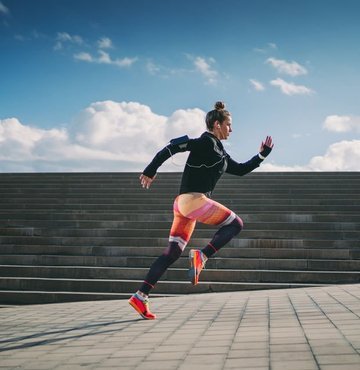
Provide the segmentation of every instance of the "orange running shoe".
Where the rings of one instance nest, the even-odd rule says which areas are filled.
[[[199,281],[199,276],[203,268],[205,268],[205,264],[207,259],[205,255],[199,250],[190,249],[189,256],[190,268],[188,272],[190,280],[193,285],[197,285]]]
[[[156,319],[156,315],[151,312],[149,308],[149,301],[150,300],[146,299],[143,301],[136,296],[136,294],[134,294],[128,301],[131,306],[145,319],[149,320],[153,320]]]

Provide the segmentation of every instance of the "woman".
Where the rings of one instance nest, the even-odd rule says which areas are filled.
[[[218,180],[224,172],[240,176],[244,175],[254,170],[269,155],[273,146],[272,139],[269,135],[261,144],[260,153],[245,163],[237,163],[226,152],[220,140],[227,140],[232,130],[230,113],[226,110],[223,102],[216,102],[214,110],[207,113],[206,118],[207,131],[198,138],[190,139],[186,136],[171,140],[170,144],[157,153],[153,160],[145,169],[140,177],[141,185],[148,189],[156,177],[157,168],[171,156],[179,152],[190,151],[183,173],[179,194],[173,203],[174,217],[168,245],[161,256],[153,263],[144,281],[139,289],[129,300],[130,305],[145,319],[155,319],[156,315],[150,311],[148,295],[167,268],[178,259],[190,239],[195,227],[196,221],[211,225],[216,225],[220,227],[210,242],[201,250],[190,250],[189,257],[190,262],[189,277],[193,285],[198,284],[199,276],[207,260],[242,230],[243,223],[239,216],[221,204],[211,199],[211,194]]]

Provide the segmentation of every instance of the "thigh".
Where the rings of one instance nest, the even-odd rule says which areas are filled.
[[[187,217],[195,219],[200,222],[205,224],[223,226],[229,224],[237,217],[235,213],[223,205],[211,199],[207,198],[206,202],[203,206],[187,215]]]
[[[179,212],[176,205],[176,200],[174,206],[174,215],[173,222],[171,227],[169,241],[172,242],[177,242],[180,248],[183,250],[190,239],[193,232],[196,224],[196,220],[186,217]]]

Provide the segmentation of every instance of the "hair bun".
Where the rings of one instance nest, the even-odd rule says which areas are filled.
[[[225,103],[220,101],[216,102],[214,106],[215,110],[224,110],[225,108]]]

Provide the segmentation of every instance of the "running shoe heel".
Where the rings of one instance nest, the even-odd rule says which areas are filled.
[[[136,297],[136,295],[133,295],[128,301],[129,304],[141,315],[143,319],[149,320],[153,320],[156,319],[156,315],[151,312],[149,308],[149,304],[148,300],[143,301]]]

